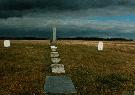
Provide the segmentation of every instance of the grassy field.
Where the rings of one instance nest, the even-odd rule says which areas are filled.
[[[58,51],[62,60],[61,63],[65,65],[66,73],[66,75],[71,77],[75,86],[77,90],[77,95],[121,95],[122,91],[129,90],[135,90],[135,42],[104,42],[104,51],[97,51],[97,43],[99,42],[93,41],[58,41],[57,46],[58,44]],[[43,84],[44,86],[46,76],[51,75],[55,75],[51,73],[51,72],[50,63],[51,65],[50,56],[49,41],[12,41],[11,46],[10,48],[4,48],[3,45],[3,41],[0,41],[0,94],[3,95],[44,95]]]

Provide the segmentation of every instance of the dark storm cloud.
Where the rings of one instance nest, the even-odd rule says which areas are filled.
[[[61,10],[76,10],[81,9],[94,8],[98,8],[110,6],[115,5],[134,5],[135,3],[135,1],[131,0],[0,0],[0,10],[25,10],[35,8],[43,8],[48,10],[52,9]]]
[[[31,12],[35,11],[39,12],[37,11],[44,10],[41,12],[45,12],[43,13],[50,11],[71,11],[75,10],[74,11],[90,9],[106,8],[114,6],[119,6],[130,7],[134,5],[135,5],[135,1],[133,0],[0,0],[0,18],[17,17],[21,17],[26,14]],[[112,8],[111,10],[113,10]]]
[[[46,28],[50,27],[55,24],[56,24],[57,27],[68,28],[72,28],[77,29],[81,31],[85,30],[91,32],[88,30],[107,31],[116,31],[119,33],[125,33],[123,34],[129,33],[129,35],[133,35],[130,33],[134,33],[135,29],[135,1],[131,0],[0,0],[0,33],[5,32],[5,31],[1,29],[15,29],[19,30],[23,29],[28,31],[31,30],[40,29],[45,31]],[[5,18],[7,19],[2,19]]]

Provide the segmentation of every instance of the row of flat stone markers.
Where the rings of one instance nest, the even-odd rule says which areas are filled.
[[[58,76],[48,76],[46,77],[45,86],[44,85],[45,92],[47,95],[51,95],[54,94],[52,95],[61,94],[59,95],[64,94],[75,94],[76,92],[75,88],[72,82],[71,78],[64,75],[60,75]],[[51,50],[51,51],[50,55],[52,64],[51,65],[52,73],[59,74],[65,74],[65,72],[64,65],[62,64],[60,64],[61,59],[58,57],[60,56],[57,50],[57,47],[53,45],[54,46],[50,46]]]
[[[98,50],[101,51],[103,50],[103,42],[101,41],[99,41],[98,46]],[[4,40],[4,47],[10,47],[10,40]],[[53,46],[50,48],[53,49],[54,52],[57,48],[54,47],[56,46]],[[55,61],[57,59],[55,58],[54,57],[52,61]]]
[[[54,73],[58,75],[56,76],[47,76],[45,82],[44,88],[45,92],[46,95],[65,95],[69,94],[67,95],[75,94],[77,93],[70,77],[66,76],[65,73],[64,65],[59,63],[61,62],[59,61],[61,61],[59,52],[57,51],[56,42],[55,44],[56,40],[56,28],[53,28],[53,41],[51,42],[50,49],[51,49],[50,56],[52,64],[51,65],[52,73]]]

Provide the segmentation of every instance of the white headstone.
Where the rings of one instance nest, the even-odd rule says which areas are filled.
[[[10,47],[10,40],[4,40],[4,47]]]
[[[98,50],[101,51],[103,50],[103,42],[101,40],[98,44]]]
[[[53,64],[51,65],[52,69],[52,72],[55,73],[65,73],[64,66],[63,64]]]

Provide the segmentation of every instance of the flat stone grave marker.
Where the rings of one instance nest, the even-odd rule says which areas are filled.
[[[75,88],[72,82],[71,78],[70,78],[66,76],[47,76],[45,82],[44,89],[46,94],[56,94],[54,95],[59,94],[65,94],[63,95],[68,94],[75,94],[76,92]]]
[[[60,62],[62,60],[59,58],[51,58],[52,63],[56,64]]]
[[[59,57],[59,53],[57,52],[51,52],[51,57]]]
[[[55,73],[65,73],[64,66],[63,64],[53,64],[51,65],[52,69],[52,72]]]
[[[57,50],[57,47],[55,46],[50,46],[52,51],[53,51],[53,52]]]
[[[98,51],[102,51],[103,49],[103,42],[101,40],[98,44]]]
[[[4,47],[10,47],[10,40],[4,40]]]
[[[124,91],[123,90],[122,95],[135,95],[135,91]]]
[[[56,52],[58,50],[54,48],[50,49],[53,51],[51,52]]]
[[[57,49],[57,47],[55,46],[50,46],[51,49]]]

